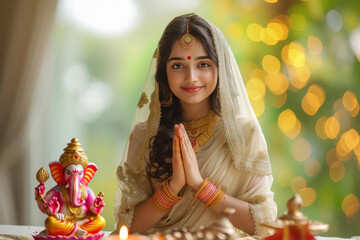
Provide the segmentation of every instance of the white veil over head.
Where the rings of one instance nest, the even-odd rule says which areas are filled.
[[[213,40],[218,58],[219,94],[221,105],[221,117],[224,124],[227,140],[236,168],[262,175],[271,175],[271,168],[267,151],[266,142],[257,119],[252,109],[239,69],[232,51],[225,38],[219,29],[207,20],[203,19],[210,27]],[[135,113],[131,128],[131,132],[138,123],[146,121],[146,137],[140,153],[137,158],[134,169],[137,174],[146,175],[145,159],[147,159],[150,139],[157,134],[161,115],[161,104],[159,100],[159,88],[155,78],[157,66],[158,51],[156,50],[152,59],[144,88]],[[120,165],[126,161],[129,147],[129,140],[124,152],[122,161]],[[185,15],[182,17],[190,17],[193,15]]]

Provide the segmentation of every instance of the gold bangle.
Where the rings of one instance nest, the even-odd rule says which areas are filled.
[[[216,186],[206,178],[205,178],[198,191],[194,194],[194,198],[197,198],[209,207],[212,207],[219,203],[223,198],[224,196],[224,192]]]
[[[170,210],[176,203],[182,199],[182,197],[180,197],[174,194],[171,190],[169,184],[169,180],[166,180],[157,190],[153,196],[152,201],[153,206],[157,209],[162,212],[166,212]]]

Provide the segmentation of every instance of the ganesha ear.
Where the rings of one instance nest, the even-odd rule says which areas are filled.
[[[89,185],[88,184],[92,179],[95,173],[98,169],[97,165],[93,163],[89,163],[86,168],[85,171],[83,180],[82,180],[85,185]]]
[[[59,184],[63,183],[65,181],[63,173],[63,168],[61,164],[59,162],[56,161],[49,163],[51,174],[56,183]]]

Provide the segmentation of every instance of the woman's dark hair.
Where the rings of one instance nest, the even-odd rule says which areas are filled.
[[[167,62],[174,43],[180,39],[186,32],[188,18],[190,18],[188,27],[189,33],[193,35],[197,40],[202,42],[205,50],[212,61],[216,64],[218,64],[218,59],[210,28],[208,24],[201,18],[194,14],[188,14],[177,17],[170,22],[166,28],[159,42],[158,49],[159,51],[157,68],[155,77],[159,87],[159,102],[165,102],[170,99],[171,91],[169,87],[167,76],[166,67]],[[172,176],[172,149],[174,129],[174,124],[178,124],[182,121],[180,104],[178,98],[172,94],[173,102],[171,106],[161,106],[161,114],[159,127],[157,133],[150,141],[150,148],[149,159],[146,170],[149,177],[161,182]],[[220,116],[220,104],[217,95],[218,88],[217,86],[210,96],[210,107]]]

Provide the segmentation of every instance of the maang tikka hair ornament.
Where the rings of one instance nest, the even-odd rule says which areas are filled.
[[[190,15],[187,20],[186,32],[180,39],[180,44],[182,48],[186,51],[191,49],[194,46],[195,42],[195,37],[191,34],[189,33],[189,29]]]

